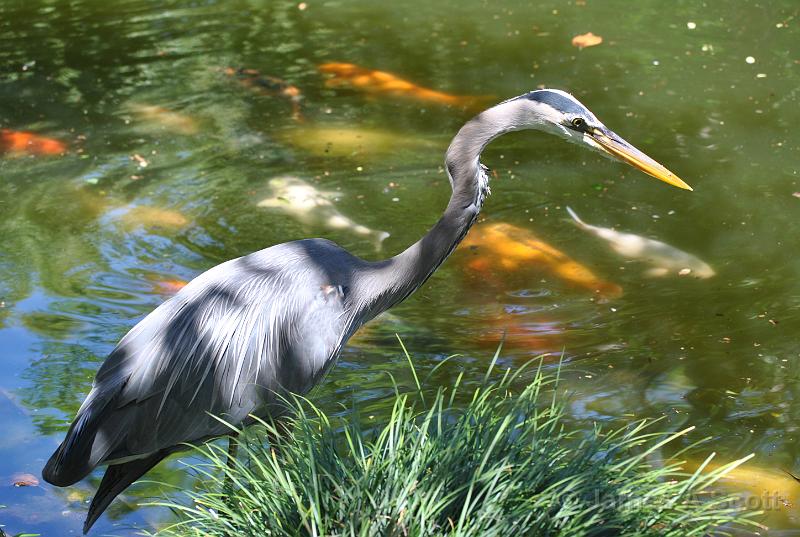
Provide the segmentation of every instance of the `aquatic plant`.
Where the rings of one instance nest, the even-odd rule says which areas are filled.
[[[643,420],[618,430],[568,431],[556,393],[558,375],[547,375],[540,366],[533,375],[528,367],[500,374],[491,366],[480,386],[468,389],[458,377],[452,386],[425,393],[415,372],[416,389],[404,393],[396,387],[391,413],[385,423],[359,419],[357,410],[342,417],[330,416],[307,401],[293,400],[294,416],[279,427],[271,422],[244,433],[237,442],[240,456],[229,465],[226,447],[215,442],[197,449],[208,461],[191,466],[201,477],[200,489],[188,492],[188,504],[162,501],[177,513],[179,520],[158,531],[161,536],[365,535],[464,535],[497,536],[540,535],[655,535],[678,536],[719,534],[737,525],[752,525],[753,512],[745,512],[733,497],[710,493],[709,486],[749,457],[703,472],[713,453],[694,473],[682,471],[680,463],[657,461],[661,448],[686,434],[691,428],[674,433],[652,432],[654,420]],[[693,444],[670,457],[675,462]]]

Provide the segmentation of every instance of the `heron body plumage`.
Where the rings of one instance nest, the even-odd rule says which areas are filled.
[[[149,456],[168,448],[226,434],[231,431],[214,416],[234,424],[247,423],[250,415],[273,416],[281,414],[281,397],[288,393],[306,393],[332,363],[346,335],[354,331],[354,316],[348,313],[346,291],[355,268],[361,261],[327,240],[315,239],[282,244],[222,264],[201,275],[138,323],[120,342],[100,368],[92,388],[66,438],[44,468],[43,475],[50,482],[64,487],[85,477],[98,464],[114,465]],[[318,266],[310,261],[321,257],[333,261],[338,270]]]
[[[623,158],[634,165],[642,155],[607,129],[571,95],[557,90],[538,90],[504,102],[479,114],[460,129],[447,150],[445,162],[453,193],[441,219],[421,239],[396,256],[376,262],[364,261],[326,239],[309,239],[280,244],[221,264],[206,271],[145,317],[124,336],[99,369],[92,388],[62,442],[43,469],[43,477],[52,484],[65,487],[83,478],[99,465],[109,465],[91,505],[84,528],[85,533],[117,494],[172,452],[231,432],[218,418],[235,425],[246,425],[255,417],[275,417],[284,412],[283,395],[307,393],[333,365],[343,345],[361,325],[408,297],[432,275],[471,229],[489,192],[489,178],[479,159],[483,148],[494,138],[512,130],[542,129],[599,151],[607,144],[619,159],[628,146],[632,155]],[[680,179],[665,176],[651,159],[645,171],[674,184]],[[584,122],[579,129],[575,117]]]

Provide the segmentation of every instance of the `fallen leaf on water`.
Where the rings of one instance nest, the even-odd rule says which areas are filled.
[[[148,166],[149,163],[145,158],[138,154],[133,154],[130,158],[138,163],[139,167],[143,168]]]
[[[603,38],[590,32],[575,36],[572,40],[572,45],[580,48],[584,48],[598,45],[603,42]]]
[[[39,485],[39,481],[34,475],[27,473],[16,473],[12,475],[11,479],[13,486],[18,487],[34,487]]]

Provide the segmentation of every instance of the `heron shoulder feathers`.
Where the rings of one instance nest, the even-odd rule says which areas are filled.
[[[306,391],[338,351],[348,320],[345,303],[349,284],[347,274],[353,271],[344,265],[340,247],[323,239],[286,243],[218,265],[198,277],[137,324],[119,343],[99,371],[91,394],[79,412],[93,415],[90,434],[105,442],[92,458],[94,464],[145,453],[227,432],[211,413],[236,424],[274,403],[276,393]]]

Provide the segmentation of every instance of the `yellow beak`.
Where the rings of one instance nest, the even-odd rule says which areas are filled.
[[[609,155],[634,167],[650,175],[673,186],[691,191],[693,190],[690,186],[666,168],[612,132],[605,133],[595,128],[592,132],[586,133],[586,137],[595,142],[597,147]]]

